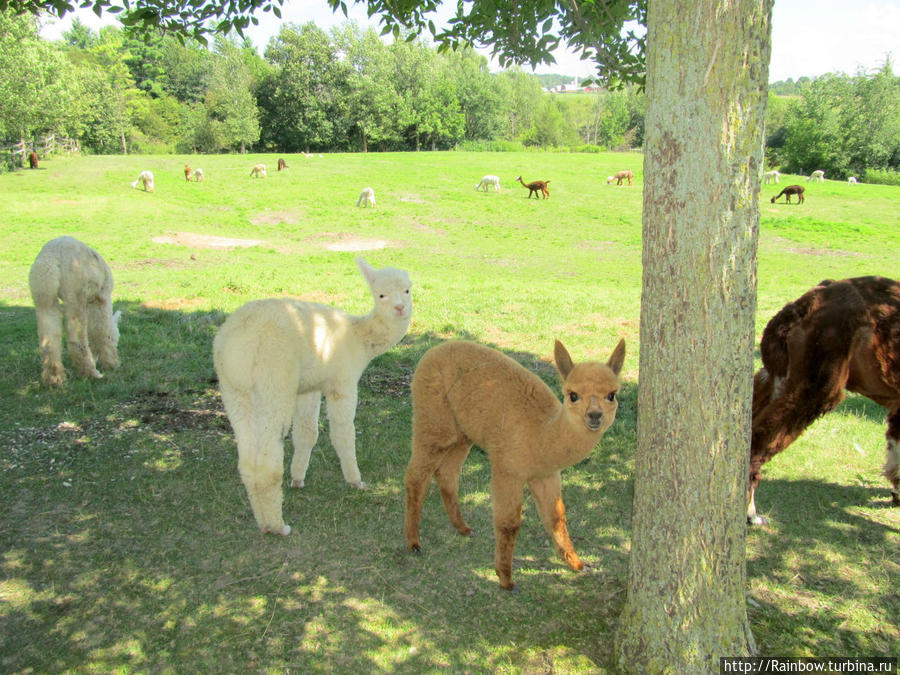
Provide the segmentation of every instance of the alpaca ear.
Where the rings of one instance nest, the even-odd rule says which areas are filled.
[[[556,340],[554,350],[554,358],[557,369],[564,380],[575,366],[568,352],[562,343],[558,340]]]
[[[607,363],[608,367],[618,376],[620,373],[624,362],[625,354],[625,343],[624,339],[621,339]]]
[[[374,281],[376,270],[370,265],[361,257],[358,257],[356,260],[358,266],[361,272],[369,284],[371,285]]]

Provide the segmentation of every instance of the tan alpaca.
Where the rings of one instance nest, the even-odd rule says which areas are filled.
[[[472,533],[459,510],[458,493],[460,471],[473,443],[486,450],[491,463],[495,542],[495,569],[503,589],[515,588],[511,578],[513,551],[521,520],[521,506],[526,482],[531,490],[543,524],[559,554],[572,570],[583,570],[583,564],[575,552],[568,533],[561,493],[561,470],[586,458],[615,419],[619,386],[618,376],[625,357],[625,342],[621,340],[607,363],[588,362],[575,365],[561,342],[555,341],[555,363],[564,383],[562,405],[548,386],[536,375],[496,350],[467,341],[450,341],[434,347],[421,359],[412,379],[413,414],[412,453],[405,477],[406,498],[405,535],[409,549],[419,552],[419,516],[433,474],[450,521],[462,535]]]
[[[250,177],[265,178],[267,177],[266,166],[263,164],[258,164],[253,166],[250,173]]]

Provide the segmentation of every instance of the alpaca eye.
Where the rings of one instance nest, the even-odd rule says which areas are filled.
[[[617,392],[611,392],[607,395],[606,400],[610,402],[615,402],[617,396]]]
[[[379,294],[379,299],[385,299],[386,295],[384,294]]]
[[[570,392],[569,394],[569,398],[572,403],[576,403],[580,398],[580,396],[575,392]]]

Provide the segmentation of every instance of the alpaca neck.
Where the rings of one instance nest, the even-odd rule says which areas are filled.
[[[382,354],[398,343],[407,332],[409,324],[409,318],[392,317],[388,318],[377,314],[373,311],[367,315],[360,317],[354,317],[353,327],[361,345],[370,360]]]
[[[602,433],[592,432],[579,422],[573,422],[566,413],[564,408],[560,406],[554,415],[543,428],[541,438],[542,455],[549,465],[559,469],[574,465],[587,457],[602,437]]]

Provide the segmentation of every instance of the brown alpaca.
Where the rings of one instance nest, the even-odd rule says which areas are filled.
[[[628,185],[631,186],[633,183],[633,172],[630,170],[625,170],[617,172],[614,176],[608,177],[607,184],[611,184],[615,180],[617,185],[623,185],[623,180],[627,180]]]
[[[530,191],[528,197],[529,199],[534,194],[537,200],[537,193],[540,192],[543,196],[544,199],[548,198],[550,193],[548,188],[549,180],[544,181],[540,180],[527,183],[523,181],[521,175],[515,179]]]
[[[267,176],[266,167],[264,164],[257,164],[252,167],[250,174],[251,177],[264,178]]]
[[[795,440],[814,420],[835,408],[844,399],[844,389],[861,394],[888,409],[886,460],[883,473],[891,483],[893,505],[900,505],[900,282],[882,277],[868,276],[835,281],[823,281],[777,313],[765,328],[760,345],[763,366],[756,374],[754,380],[752,433],[748,498],[748,522],[759,525],[766,520],[756,514],[755,491],[760,479],[760,467]]]
[[[190,181],[192,177],[192,171],[188,164],[184,164],[184,173],[186,181]]]
[[[286,163],[286,162],[283,158],[279,158],[278,160],[278,164],[277,169],[279,172],[287,168],[289,168]]]
[[[35,151],[31,151],[28,155],[28,158],[30,169],[38,169],[39,165],[38,156]]]
[[[607,363],[590,362],[574,365],[562,342],[555,342],[555,362],[563,381],[563,405],[540,378],[497,350],[466,341],[445,342],[429,350],[419,363],[412,380],[413,417],[412,454],[406,473],[405,537],[409,548],[420,553],[419,523],[422,506],[433,474],[451,523],[463,535],[472,534],[461,513],[458,498],[460,472],[473,443],[484,449],[490,459],[495,545],[495,569],[503,589],[514,589],[511,577],[514,546],[520,526],[524,485],[529,485],[543,525],[561,557],[573,571],[584,569],[569,537],[561,493],[561,470],[586,458],[615,419],[619,386],[618,376],[625,357],[625,340],[620,341]]]
[[[792,185],[786,187],[777,195],[771,198],[771,203],[775,203],[777,199],[783,195],[785,195],[786,203],[791,203],[791,195],[798,195],[798,203],[804,203],[804,197],[805,187],[798,185]]]

